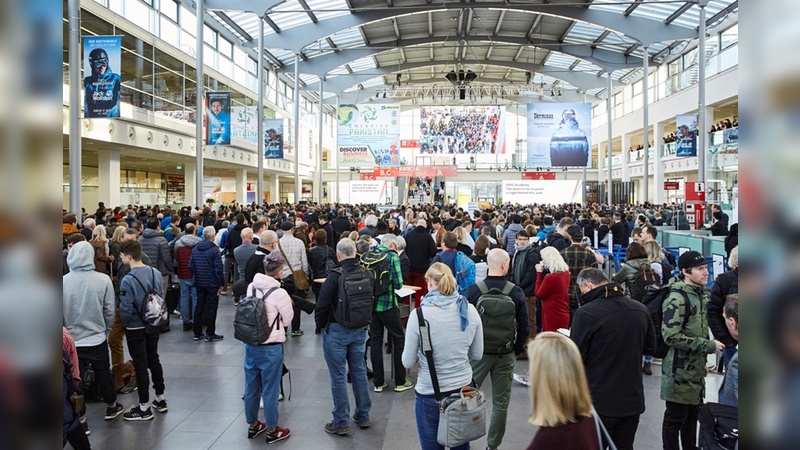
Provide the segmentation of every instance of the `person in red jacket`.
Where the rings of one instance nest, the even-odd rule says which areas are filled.
[[[548,246],[541,250],[542,261],[535,266],[537,277],[535,292],[536,298],[542,302],[542,332],[549,331],[556,331],[560,328],[569,328],[569,304],[568,297],[570,281],[570,275],[569,268],[556,247]]]

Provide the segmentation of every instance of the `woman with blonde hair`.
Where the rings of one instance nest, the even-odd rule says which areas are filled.
[[[359,239],[359,235],[357,231],[351,231],[348,237],[354,242],[355,242]]]
[[[106,274],[109,274],[109,265],[115,258],[109,254],[109,243],[105,227],[102,225],[97,225],[92,233],[92,238],[90,242],[95,252],[94,262],[95,266],[95,271]]]
[[[428,292],[423,298],[420,307],[429,332],[441,400],[472,382],[472,370],[469,360],[480,360],[483,355],[483,333],[481,320],[474,306],[468,303],[465,297],[458,294],[456,281],[449,267],[438,262],[431,265],[425,275]],[[440,405],[434,390],[427,360],[421,349],[419,321],[417,314],[410,314],[408,321],[402,358],[403,365],[409,369],[419,362],[419,370],[415,393],[415,411],[418,433],[422,450],[437,450],[445,448],[437,442],[437,432],[440,415],[439,411]],[[451,449],[454,450],[469,450],[469,443]]]
[[[597,426],[593,417],[591,399],[581,355],[575,343],[565,336],[558,333],[542,332],[528,344],[529,374],[532,413],[529,422],[540,428],[526,450],[599,450],[600,446]]]
[[[457,238],[456,250],[461,252],[468,256],[472,256],[473,250],[468,244],[467,237],[467,233],[465,229],[461,226],[457,226],[453,231]]]
[[[542,259],[535,267],[537,274],[537,279],[535,285],[535,297],[542,303],[542,331],[556,331],[560,328],[569,328],[570,322],[570,315],[568,297],[570,281],[570,275],[569,268],[558,250],[554,247],[548,246],[541,250],[540,254]]]
[[[649,241],[643,244],[650,265],[657,277],[656,284],[663,284],[664,280],[664,271],[663,260],[664,256],[660,245],[655,241]]]

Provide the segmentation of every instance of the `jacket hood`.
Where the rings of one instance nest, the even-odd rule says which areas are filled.
[[[93,271],[95,268],[94,262],[95,252],[93,247],[89,242],[83,241],[75,244],[69,251],[67,258],[67,263],[71,271]]]
[[[150,238],[162,235],[159,231],[152,229],[148,228],[143,231],[141,237],[146,238]]]
[[[62,234],[66,236],[67,235],[76,234],[74,233],[79,233],[79,230],[72,224],[68,223],[64,223],[63,225],[62,223]]]
[[[624,289],[620,284],[613,282],[608,283],[593,289],[584,294],[579,294],[580,305],[585,305],[599,298],[607,298],[624,297]]]
[[[706,293],[706,287],[702,286],[689,285],[684,281],[677,277],[673,277],[670,281],[669,284],[671,288],[676,289],[692,292],[697,295],[701,297]]]
[[[641,258],[632,260],[624,262],[633,268],[638,270],[639,269],[643,266],[645,265],[649,265],[649,260],[646,258]]]
[[[269,289],[276,287],[279,288],[280,286],[280,282],[274,278],[265,274],[257,273],[253,279],[252,286],[260,291],[264,292]]]
[[[180,247],[185,246],[190,247],[199,244],[202,240],[201,238],[195,235],[184,235],[175,242],[175,247]]]
[[[204,251],[208,250],[212,248],[218,248],[213,241],[207,240],[203,240],[197,244],[196,248],[202,251]]]
[[[519,231],[525,228],[520,224],[512,223],[513,224],[508,225],[507,230]]]

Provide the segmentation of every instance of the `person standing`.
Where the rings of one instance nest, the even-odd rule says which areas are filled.
[[[728,260],[728,264],[731,270],[717,276],[711,288],[710,297],[707,307],[709,326],[715,338],[725,344],[725,348],[722,353],[721,369],[727,367],[728,363],[737,351],[738,342],[736,337],[731,334],[727,325],[727,320],[724,314],[724,307],[726,300],[730,294],[738,294],[738,245],[732,251]]]
[[[156,268],[162,274],[162,292],[166,293],[169,283],[170,276],[173,271],[173,261],[166,238],[160,232],[160,226],[158,218],[152,217],[146,221],[146,228],[139,237],[139,241],[142,247],[142,251],[148,256],[152,263],[152,267]]]
[[[595,267],[598,264],[603,264],[604,260],[601,255],[592,251],[589,247],[582,244],[583,234],[583,229],[578,224],[573,224],[568,227],[567,232],[571,241],[571,245],[560,252],[569,268],[570,274],[569,300],[570,320],[571,324],[575,313],[579,309],[577,277],[582,270]]]
[[[407,244],[406,252],[410,262],[409,284],[420,287],[421,290],[416,294],[416,307],[418,307],[420,300],[427,292],[427,284],[425,281],[424,275],[429,267],[432,258],[436,256],[437,250],[433,237],[427,231],[427,222],[423,219],[418,219],[414,228],[405,237]]]
[[[310,268],[306,251],[306,245],[299,239],[293,236],[291,231],[295,227],[292,222],[286,221],[281,224],[281,228],[283,235],[277,242],[278,252],[284,257],[286,264],[283,269],[282,278],[284,286],[291,295],[297,295],[306,296],[305,291],[298,290],[295,286],[293,272],[302,270],[310,280]],[[300,310],[299,306],[295,304],[294,315],[291,327],[291,337],[297,337],[302,336]]]
[[[625,296],[622,287],[616,283],[609,283],[604,273],[598,268],[586,268],[579,273],[576,280],[582,303],[581,308],[576,311],[570,331],[570,338],[574,341],[581,353],[594,406],[609,433],[612,440],[620,450],[633,450],[640,416],[645,410],[645,402],[641,366],[642,356],[655,350],[655,330],[647,308],[641,303]]]
[[[515,240],[515,251],[509,274],[509,279],[522,290],[526,298],[527,315],[529,323],[527,339],[531,340],[535,338],[537,331],[537,302],[534,292],[537,273],[536,275],[535,267],[541,260],[539,252],[533,248],[530,242],[530,236],[528,232],[524,230],[519,230],[516,235]],[[517,353],[521,359],[525,359],[527,356],[523,348]]]
[[[195,235],[195,225],[190,223],[185,226],[186,234],[180,238],[175,240],[174,252],[175,254],[175,266],[180,285],[180,298],[179,305],[183,327],[183,331],[188,331],[193,330],[193,310],[191,307],[197,305],[197,291],[194,282],[194,276],[191,270],[189,270],[189,263],[193,250],[203,240]]]
[[[541,331],[556,331],[560,328],[569,328],[569,303],[568,298],[570,279],[569,268],[557,248],[551,246],[545,248],[540,251],[542,259],[535,267],[537,277],[535,295],[542,305],[542,326]]]
[[[224,337],[215,333],[215,325],[220,295],[225,285],[225,280],[223,274],[223,264],[219,249],[213,242],[215,235],[213,228],[204,228],[203,233],[204,240],[196,245],[191,254],[188,267],[194,276],[194,282],[197,293],[197,303],[195,307],[193,322],[194,340],[198,341],[203,338],[203,310],[207,308],[205,342],[221,341]]]

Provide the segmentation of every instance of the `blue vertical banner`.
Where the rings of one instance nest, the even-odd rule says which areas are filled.
[[[269,159],[280,159],[284,158],[283,133],[284,123],[283,119],[264,119],[264,143],[265,153],[264,158]]]
[[[231,92],[206,92],[206,109],[205,113],[206,133],[206,141],[207,145],[230,145],[231,141],[231,116],[230,112],[231,104]]]
[[[84,93],[84,118],[120,118],[119,108],[121,89],[121,76],[114,70],[120,70],[121,64],[121,36],[88,36],[83,38],[84,66],[84,77],[83,81]]]
[[[697,115],[676,115],[676,156],[685,157],[697,156]]]

